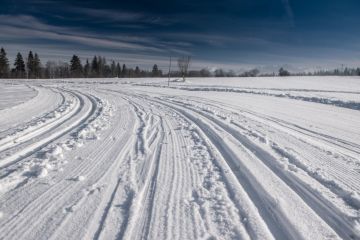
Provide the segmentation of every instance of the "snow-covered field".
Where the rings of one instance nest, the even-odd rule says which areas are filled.
[[[360,77],[291,77],[287,78],[240,78],[188,79],[186,83],[172,82],[168,88],[167,79],[76,79],[54,80],[0,80],[0,239],[210,239],[360,239]]]

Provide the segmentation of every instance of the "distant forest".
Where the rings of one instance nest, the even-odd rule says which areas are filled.
[[[66,78],[129,78],[152,77],[169,77],[169,72],[164,72],[158,68],[158,64],[154,64],[151,70],[140,69],[137,65],[134,69],[129,67],[124,63],[122,65],[118,62],[112,61],[108,62],[104,57],[98,56],[94,56],[90,61],[88,60],[83,64],[77,55],[73,55],[69,62],[62,62],[48,61],[43,65],[38,54],[30,51],[26,59],[18,52],[11,68],[5,49],[1,47],[0,56],[0,78],[27,78],[31,79]],[[321,70],[313,72],[292,73],[281,67],[277,73],[261,73],[257,68],[238,74],[231,70],[218,69],[211,71],[207,69],[195,70],[188,70],[190,63],[190,56],[185,61],[187,65],[185,68],[180,64],[183,59],[179,58],[178,63],[179,70],[171,70],[171,77],[250,77],[262,76],[266,77],[277,76],[360,76],[360,68],[352,68],[342,67],[341,69],[327,70]]]

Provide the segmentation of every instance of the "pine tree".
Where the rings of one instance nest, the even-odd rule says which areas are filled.
[[[127,75],[128,71],[126,66],[127,65],[123,64],[121,75],[121,77],[124,77],[122,78],[126,77],[127,77]]]
[[[159,75],[159,70],[157,64],[154,64],[152,71],[152,77],[158,77]]]
[[[41,62],[39,57],[37,53],[35,53],[33,65],[34,75],[35,78],[41,78]]]
[[[0,78],[8,78],[9,76],[9,62],[7,57],[6,54],[5,50],[2,48],[1,47],[0,54]]]
[[[135,72],[135,77],[140,77],[141,73],[140,68],[137,66],[136,65]]]
[[[106,60],[104,57],[98,56],[98,60],[99,76],[97,77],[103,77],[105,76]]]
[[[88,60],[87,58],[86,63],[84,67],[84,77],[88,78],[89,76],[90,78],[90,65]]]
[[[119,63],[117,63],[116,70],[116,77],[118,77],[118,79],[121,75],[121,71],[122,71],[121,67]]]
[[[74,55],[73,56],[70,62],[70,73],[71,77],[78,78],[82,77],[83,75],[83,69],[80,58],[78,56]]]
[[[32,51],[30,51],[28,55],[27,62],[27,68],[28,78],[31,79],[29,78],[34,78],[34,57]]]
[[[111,77],[116,77],[116,66],[115,61],[112,61],[110,69],[111,69]]]
[[[25,63],[21,54],[19,52],[16,57],[14,65],[15,67],[14,71],[15,73],[15,77],[18,78],[24,78],[26,77],[25,64]]]
[[[91,73],[92,77],[99,77],[99,65],[98,61],[97,56],[94,56],[94,57],[91,64]]]
[[[291,75],[290,72],[281,67],[279,70],[279,76],[290,76]]]
[[[97,60],[98,64],[98,77],[102,77],[102,72],[103,68],[102,70],[103,64],[101,56],[99,56],[97,57],[98,61]]]

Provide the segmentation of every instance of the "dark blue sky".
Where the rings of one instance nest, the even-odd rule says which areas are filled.
[[[0,4],[0,45],[6,48],[10,58],[18,51],[25,53],[31,49],[38,52],[44,60],[68,60],[73,53],[80,55],[83,59],[98,54],[132,65],[147,67],[156,62],[162,67],[166,67],[168,56],[193,55],[193,68],[208,67],[222,67],[242,70],[256,66],[267,72],[284,65],[293,70],[337,67],[343,64],[350,66],[360,65],[360,0],[354,0],[225,0],[221,1],[203,0],[194,1],[148,0],[113,1],[107,0],[86,1],[50,0],[2,0]]]

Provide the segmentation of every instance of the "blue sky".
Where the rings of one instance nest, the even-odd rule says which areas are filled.
[[[146,68],[156,63],[165,68],[169,56],[191,55],[193,59],[192,68],[208,67],[212,68],[221,67],[237,70],[243,70],[258,66],[264,71],[271,71],[281,66],[296,70],[339,67],[343,64],[350,66],[360,66],[360,0],[312,0],[225,0],[221,1],[205,0],[184,0],[180,1],[162,0],[102,1],[34,0],[2,0],[0,4],[0,45],[6,48],[10,59],[19,51],[25,54],[31,49],[39,53],[43,60],[68,60],[73,53],[78,54],[82,59],[89,58],[96,54],[133,66],[138,65]]]

